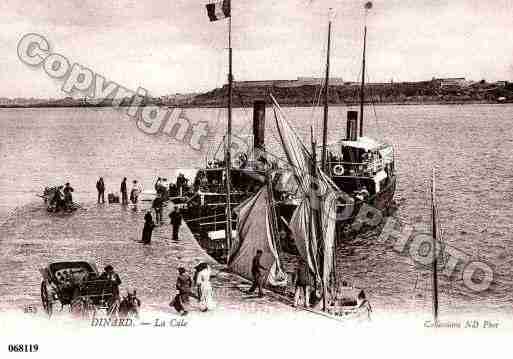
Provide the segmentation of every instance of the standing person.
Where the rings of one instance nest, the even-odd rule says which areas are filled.
[[[296,280],[294,302],[294,307],[297,307],[299,304],[299,302],[301,291],[303,291],[304,305],[305,309],[310,306],[310,290],[311,280],[310,271],[307,264],[302,257],[299,257],[299,261],[297,266],[296,275]]]
[[[161,185],[162,178],[160,177],[159,176],[156,182],[155,181],[155,185],[154,187],[157,194],[159,193],[159,189]]]
[[[101,203],[105,203],[104,194],[105,190],[105,186],[104,181],[102,177],[100,177],[96,184],[96,188],[98,192],[98,202],[99,204],[101,199]]]
[[[266,270],[266,268],[261,265],[260,262],[263,253],[261,249],[258,249],[252,261],[251,274],[252,272],[253,280],[253,284],[251,288],[249,289],[248,293],[253,293],[258,287],[258,295],[259,297],[263,297],[263,292],[262,288],[263,284],[263,280],[261,270]]]
[[[122,283],[118,274],[114,270],[114,269],[111,265],[107,265],[104,269],[104,272],[100,275],[98,279],[108,281],[112,286],[112,291],[113,295],[111,300],[109,304],[108,312],[112,313],[119,310],[120,296],[119,285]]]
[[[213,296],[213,291],[210,280],[211,272],[210,266],[206,263],[200,263],[196,268],[197,272],[196,273],[195,278],[200,304],[200,310],[204,312],[215,308],[215,304]]]
[[[179,209],[175,206],[172,211],[169,215],[170,219],[170,222],[173,228],[173,235],[172,239],[176,241],[178,240],[179,229],[182,221],[182,217],[178,210]]]
[[[186,272],[185,268],[181,267],[177,269],[179,274],[176,283],[176,289],[178,290],[178,294],[174,298],[171,304],[176,309],[178,313],[185,316],[188,312],[186,309],[189,302],[189,298],[192,294],[192,280],[190,276]]]
[[[65,209],[65,206],[62,191],[63,186],[58,186],[51,192],[51,196],[49,200],[49,208],[50,210],[53,206],[55,212],[57,212],[61,209]]]
[[[162,217],[163,203],[163,199],[161,194],[159,192],[154,200],[153,199],[152,208],[155,210],[156,220],[155,220],[157,225],[162,224]]]
[[[126,183],[127,179],[125,176],[121,183],[120,190],[122,197],[122,205],[126,205],[128,204],[127,185]]]
[[[176,180],[176,184],[179,196],[182,196],[183,187],[184,183],[184,179],[185,179],[183,174],[181,173],[179,173]]]
[[[176,182],[178,193],[178,194],[181,198],[187,190],[188,184],[188,180],[183,173],[179,173]]]
[[[151,240],[152,232],[155,226],[151,213],[152,212],[147,212],[144,217],[145,221],[142,234],[142,238],[141,243],[145,244],[151,244]]]
[[[134,210],[137,210],[137,206],[139,194],[141,193],[141,190],[137,183],[137,180],[135,180],[134,179],[133,184],[130,194],[130,200],[134,206]]]
[[[64,189],[63,188],[64,198],[65,209],[70,210],[72,209],[73,198],[72,197],[72,193],[74,190],[70,185],[69,181],[67,184],[66,182]]]

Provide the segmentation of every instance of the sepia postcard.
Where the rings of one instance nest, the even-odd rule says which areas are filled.
[[[0,357],[54,358],[133,357],[350,357],[431,357],[435,355],[484,358],[493,355],[490,349],[506,348],[513,325],[512,267],[513,241],[513,42],[508,39],[513,29],[513,0],[478,1],[470,0],[150,0],[2,0],[0,48]]]

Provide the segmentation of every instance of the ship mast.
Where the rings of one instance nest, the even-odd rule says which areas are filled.
[[[311,212],[309,217],[310,223],[310,229],[309,231],[310,241],[313,241],[317,239],[311,237],[312,233],[311,227],[315,226],[314,233],[320,234],[322,230],[321,215],[318,208],[317,210],[313,204],[314,203],[318,203],[319,199],[317,192],[318,190],[318,181],[319,175],[317,167],[317,155],[316,151],[317,145],[314,134],[313,127],[311,127],[311,136],[312,158],[311,164],[310,173],[312,180],[310,184],[310,210]],[[322,310],[326,312],[327,302],[327,290],[326,283],[322,282],[323,298]],[[318,253],[314,253],[317,258],[320,250],[318,247]],[[322,258],[321,263],[323,263],[324,258]],[[323,266],[321,272],[325,269]],[[317,261],[319,264],[319,257]]]
[[[332,22],[330,17],[328,24],[328,40],[327,45],[326,68],[325,78],[324,97],[324,107],[323,130],[323,143],[322,148],[321,167],[322,171],[327,172],[327,166],[326,162],[327,150],[326,148],[327,144],[327,139],[328,117],[328,105],[329,101],[328,97],[329,83],[330,59],[331,35],[331,28]]]
[[[372,7],[372,2],[368,1],[365,5],[365,13],[364,36],[363,48],[362,65],[361,83],[360,92],[360,129],[359,133],[360,137],[363,137],[363,131],[364,109],[364,88],[365,84],[366,62],[366,42],[367,30],[366,21],[367,13]]]
[[[231,190],[231,143],[232,121],[233,80],[232,67],[232,52],[231,37],[232,23],[230,15],[228,24],[229,60],[228,87],[228,112],[227,135],[227,142],[225,158],[226,168],[226,187],[227,193],[226,204],[226,234],[228,255],[227,256],[227,262],[229,256],[232,240],[232,225],[231,200],[230,196]]]
[[[362,76],[361,80],[360,97],[360,137],[363,137],[363,131],[364,109],[364,97],[365,75],[365,62],[366,42],[366,38],[367,28],[365,25],[364,30],[364,43],[363,50],[362,71]]]
[[[433,167],[432,180],[431,192],[432,212],[432,235],[433,239],[432,248],[433,257],[432,268],[433,298],[433,318],[435,325],[438,321],[438,286],[437,263],[437,242],[442,238],[439,238],[438,226],[437,219],[438,214],[437,211],[436,198],[435,175],[435,170]]]

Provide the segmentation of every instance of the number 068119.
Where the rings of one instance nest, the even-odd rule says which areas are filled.
[[[11,352],[37,352],[39,348],[37,344],[9,344],[8,347],[8,351]]]

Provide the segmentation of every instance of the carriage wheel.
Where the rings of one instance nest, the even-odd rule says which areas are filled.
[[[50,318],[51,314],[52,316],[53,310],[53,304],[49,296],[47,288],[46,283],[45,281],[42,281],[41,286],[41,299],[43,308]]]

